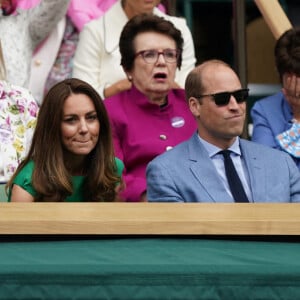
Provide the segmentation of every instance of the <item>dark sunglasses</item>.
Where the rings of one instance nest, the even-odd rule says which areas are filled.
[[[210,96],[214,99],[215,104],[218,106],[223,106],[228,105],[229,102],[232,95],[235,98],[237,103],[242,103],[246,101],[249,95],[249,89],[242,89],[231,92],[223,92],[212,94],[208,94],[196,96],[193,96],[198,99],[205,97]]]

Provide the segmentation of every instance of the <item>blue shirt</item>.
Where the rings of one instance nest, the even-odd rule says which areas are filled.
[[[248,173],[245,162],[243,160],[240,149],[239,142],[239,138],[236,138],[235,142],[227,149],[232,151],[231,158],[238,174],[240,178],[245,191],[248,198],[249,202],[253,202],[252,198],[252,194],[250,186],[250,182]],[[222,149],[211,144],[199,137],[202,144],[207,151],[209,156],[213,163],[216,168],[217,172],[220,176],[222,183],[223,183],[228,194],[233,198],[228,182],[227,177],[225,171],[224,163],[224,159],[223,155],[219,153]]]

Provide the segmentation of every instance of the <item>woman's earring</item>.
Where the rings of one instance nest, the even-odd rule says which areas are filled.
[[[132,81],[132,76],[128,74],[127,73],[128,80],[131,81]]]

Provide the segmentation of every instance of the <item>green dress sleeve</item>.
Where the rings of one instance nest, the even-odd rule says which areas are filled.
[[[36,196],[36,192],[32,185],[32,175],[34,167],[34,163],[35,162],[31,161],[23,167],[14,179],[13,184],[15,184],[19,186],[30,194],[34,197]],[[11,197],[11,190],[10,188],[8,195],[8,200],[10,203]]]

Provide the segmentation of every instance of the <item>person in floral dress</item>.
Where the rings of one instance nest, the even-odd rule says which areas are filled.
[[[30,146],[37,119],[38,109],[37,103],[30,92],[26,89],[9,83],[0,79],[0,182],[7,182],[17,168],[19,164],[25,157]]]

